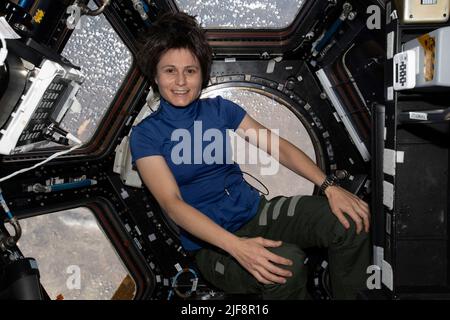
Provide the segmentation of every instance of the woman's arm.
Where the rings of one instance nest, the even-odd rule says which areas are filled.
[[[292,262],[269,251],[264,247],[277,247],[281,245],[281,241],[274,241],[261,238],[240,238],[229,232],[217,224],[208,217],[190,205],[183,201],[176,181],[166,162],[162,156],[149,156],[137,160],[136,164],[140,174],[145,184],[161,206],[175,223],[185,230],[198,238],[224,250],[231,255],[259,281],[266,284],[275,283],[285,283],[284,277],[291,276],[290,272],[278,267],[274,264],[290,265]]]
[[[238,128],[244,131],[244,135],[247,130],[255,130],[257,134],[247,134],[250,143],[262,149],[271,155],[283,165],[289,169],[319,186],[324,182],[326,176],[318,166],[302,151],[286,140],[278,136],[262,125],[247,114],[242,121]],[[343,225],[348,229],[350,226],[343,213],[347,214],[355,221],[357,228],[357,234],[364,228],[368,233],[370,224],[370,215],[368,206],[365,202],[343,188],[336,186],[330,186],[324,191],[327,197],[332,211]],[[271,142],[276,140],[278,138],[278,144],[272,146]],[[278,146],[278,151],[274,149]]]

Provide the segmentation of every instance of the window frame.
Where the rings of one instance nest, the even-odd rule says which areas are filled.
[[[118,213],[114,208],[114,204],[102,197],[97,197],[92,199],[84,199],[71,204],[55,205],[46,206],[49,210],[31,210],[28,212],[18,212],[15,214],[19,221],[38,216],[56,213],[67,210],[72,210],[80,208],[88,209],[95,218],[101,230],[115,251],[122,264],[135,283],[136,287],[134,300],[139,300],[148,296],[155,287],[155,282],[153,277],[148,277],[148,274],[153,274],[153,272],[149,267],[138,250],[134,246],[130,245],[132,241],[126,231],[122,223],[117,217]]]
[[[241,32],[246,31],[257,32],[262,31],[265,33],[272,31],[278,32],[290,29],[290,27],[294,24],[298,17],[304,9],[306,3],[310,0],[303,0],[303,3],[296,14],[290,22],[286,25],[282,27],[276,28],[258,28],[260,27],[254,28],[238,28],[218,27],[212,28],[210,27],[204,28],[208,31],[237,31]],[[170,0],[173,4],[177,11],[183,11],[178,5],[178,0]]]
[[[280,29],[220,29],[206,28],[207,38],[217,55],[244,54],[259,55],[263,49],[269,51],[273,54],[279,55],[292,50],[299,46],[302,40],[301,35],[306,34],[313,24],[308,16],[315,15],[322,11],[327,3],[320,3],[320,1],[304,0],[304,3],[294,19],[288,26]],[[175,0],[167,0],[174,11],[182,11],[177,5]]]

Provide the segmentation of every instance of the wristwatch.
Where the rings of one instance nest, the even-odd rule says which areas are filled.
[[[336,170],[335,172],[329,175],[327,175],[324,181],[321,186],[320,185],[319,191],[324,194],[327,187],[332,186],[339,185],[338,181],[347,178],[349,175],[347,171],[345,170]]]

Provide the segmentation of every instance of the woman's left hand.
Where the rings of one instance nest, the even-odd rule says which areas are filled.
[[[338,186],[330,186],[326,188],[325,193],[328,199],[331,210],[346,229],[350,228],[350,225],[344,214],[345,213],[351,217],[356,225],[358,235],[363,229],[367,232],[369,232],[370,222],[370,214],[369,207],[367,203],[348,191]]]

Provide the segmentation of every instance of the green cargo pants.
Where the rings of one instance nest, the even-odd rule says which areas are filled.
[[[293,266],[281,266],[291,271],[294,276],[286,278],[286,284],[276,284],[266,285],[259,282],[232,257],[224,251],[207,248],[200,249],[195,255],[196,263],[202,275],[212,284],[228,293],[241,294],[248,293],[261,294],[264,299],[310,299],[306,288],[307,278],[307,270],[304,264],[305,254],[302,249],[313,247],[322,247],[328,248],[330,278],[334,299],[355,299],[358,291],[365,289],[367,276],[366,271],[370,261],[370,237],[364,230],[357,236],[356,226],[350,217],[346,216],[351,225],[350,229],[346,230],[331,211],[327,198],[320,196],[305,196],[288,197],[278,196],[269,201],[262,195],[257,215],[234,234],[241,237],[261,237],[273,240],[283,240],[282,246],[267,249],[277,254],[293,261]]]

